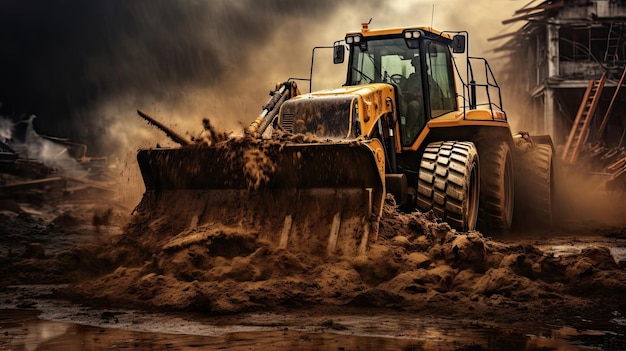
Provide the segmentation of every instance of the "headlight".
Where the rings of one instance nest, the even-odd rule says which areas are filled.
[[[422,31],[418,29],[408,29],[403,32],[404,39],[408,48],[413,49],[418,49],[419,47],[419,40],[422,34]]]
[[[360,43],[363,41],[361,35],[359,34],[350,34],[352,35],[348,35],[345,37],[345,41],[347,44]]]
[[[420,38],[421,34],[421,32],[417,30],[406,30],[404,33],[405,40],[406,39],[416,39]]]

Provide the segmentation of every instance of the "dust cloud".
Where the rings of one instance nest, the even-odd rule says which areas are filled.
[[[118,1],[86,2],[69,0],[59,4],[41,1],[27,4],[13,0],[0,4],[0,23],[5,52],[0,62],[4,77],[0,92],[4,113],[18,119],[21,113],[38,114],[37,128],[41,133],[66,137],[87,144],[95,153],[116,154],[115,150],[130,150],[153,145],[156,139],[148,136],[157,132],[142,125],[134,111],[140,108],[182,132],[193,132],[204,118],[209,118],[223,130],[239,130],[256,116],[274,84],[290,77],[308,77],[311,49],[317,45],[329,45],[371,18],[373,28],[434,23],[435,28],[466,29],[473,33],[472,50],[475,55],[483,50],[484,41],[499,24],[486,16],[501,13],[504,18],[510,14],[510,1],[489,2],[490,11],[484,11],[487,1],[467,3],[461,11],[449,11],[458,6],[458,1],[437,2],[432,18],[432,2],[423,1],[403,2],[361,1],[357,2],[307,1],[200,1],[188,0],[166,1]],[[320,51],[313,89],[340,87],[345,75],[342,68],[332,67],[329,53]]]
[[[13,122],[10,120],[6,118],[0,117],[0,141],[5,142],[12,138],[12,134]]]
[[[322,1],[201,1],[193,0],[123,1],[119,0],[95,2],[68,0],[61,4],[42,1],[26,3],[15,0],[0,3],[0,35],[7,55],[0,56],[0,70],[4,79],[0,89],[1,113],[15,121],[36,113],[35,129],[41,134],[65,137],[88,146],[89,156],[106,156],[121,176],[126,202],[138,201],[143,188],[135,160],[136,149],[157,146],[176,146],[161,133],[136,116],[139,108],[188,138],[201,132],[201,120],[207,118],[221,130],[238,134],[258,115],[275,83],[290,78],[308,78],[313,46],[328,45],[343,38],[345,32],[359,30],[360,24],[372,18],[371,28],[433,24],[438,29],[466,29],[473,33],[472,54],[480,54],[485,40],[499,23],[485,18],[487,1],[464,4],[463,16],[448,9],[458,7],[459,1],[445,1],[435,4],[434,18],[431,1],[354,1],[344,2]],[[316,50],[312,90],[340,87],[345,82],[345,66],[332,64],[331,50]],[[510,2],[488,3],[505,17],[509,15]],[[299,81],[302,91],[309,91],[309,82]]]
[[[556,191],[555,206],[557,213],[557,219],[562,227],[577,232],[605,230],[611,228],[620,228],[626,226],[626,222],[624,202],[624,194],[622,190],[612,191],[607,188],[607,182],[610,178],[610,174],[592,172],[593,167],[586,165],[585,161],[579,160],[575,168],[562,165],[558,172],[558,178],[555,184]]]

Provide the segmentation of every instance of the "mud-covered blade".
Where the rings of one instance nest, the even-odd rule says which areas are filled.
[[[239,148],[223,146],[140,150],[138,160],[147,190],[138,208],[140,214],[169,222],[173,235],[198,227],[214,223],[258,233],[258,239],[268,241],[281,248],[321,255],[355,255],[364,253],[369,240],[375,240],[383,204],[384,184],[375,157],[375,153],[366,143],[336,144],[268,144],[261,147]]]

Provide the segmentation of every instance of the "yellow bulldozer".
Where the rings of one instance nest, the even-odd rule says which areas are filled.
[[[179,136],[174,137],[181,147],[139,150],[138,161],[147,190],[137,210],[148,230],[155,222],[171,231],[171,236],[202,235],[212,231],[245,233],[251,238],[297,252],[305,251],[321,255],[356,255],[365,253],[370,242],[375,241],[386,195],[391,193],[402,210],[431,211],[459,231],[479,229],[491,233],[508,231],[516,221],[526,218],[541,224],[552,222],[553,184],[553,146],[549,136],[530,136],[526,133],[512,134],[502,104],[499,87],[486,60],[468,55],[468,32],[442,32],[425,27],[372,30],[364,23],[360,31],[350,33],[332,46],[334,63],[348,63],[344,86],[333,89],[301,94],[294,79],[279,83],[261,113],[245,131],[244,136],[219,141],[209,145],[190,142]]]

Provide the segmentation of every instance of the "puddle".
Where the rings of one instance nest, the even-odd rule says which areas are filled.
[[[548,254],[552,254],[556,257],[563,256],[577,255],[581,253],[583,249],[587,248],[591,246],[589,243],[577,243],[575,244],[544,245],[536,245],[537,248],[544,252]],[[609,250],[616,262],[626,261],[626,247],[610,246],[606,246]]]
[[[553,254],[555,257],[577,255],[581,253],[583,249],[589,248],[595,246],[602,246],[608,248],[616,263],[622,261],[626,262],[626,242],[622,236],[615,238],[609,235],[608,231],[603,235],[592,234],[580,235],[563,234],[555,235],[550,235],[543,233],[515,233],[515,235],[499,239],[506,244],[523,244],[529,241],[535,247],[547,254]]]
[[[539,349],[562,350],[588,350],[590,344],[599,342],[589,337],[607,336],[601,332],[581,332],[565,327],[535,334],[530,334],[476,325],[438,326],[423,325],[403,330],[396,329],[395,335],[384,335],[387,328],[398,326],[397,319],[386,319],[389,325],[380,325],[381,317],[365,322],[364,316],[340,316],[334,327],[341,325],[348,329],[341,331],[322,331],[333,327],[331,323],[317,327],[318,331],[301,331],[296,327],[278,326],[259,328],[255,331],[240,331],[242,326],[221,326],[222,335],[205,336],[215,331],[214,326],[206,325],[206,333],[196,329],[197,334],[183,334],[162,332],[170,327],[180,330],[179,320],[170,320],[153,317],[152,325],[160,325],[154,329],[162,331],[139,331],[100,326],[100,327],[39,319],[39,311],[11,310],[0,310],[0,349],[13,350],[59,350],[80,349],[101,350],[105,349],[128,350],[188,350],[200,348],[230,350],[372,350],[535,350]],[[368,334],[362,328],[364,323],[370,325]],[[257,316],[252,318],[267,317],[271,320],[274,316]]]
[[[61,350],[80,349],[103,350],[195,350],[200,349],[245,350],[427,350],[625,350],[623,315],[615,311],[615,319],[603,325],[583,320],[576,325],[493,325],[483,322],[430,318],[386,310],[359,310],[337,309],[337,313],[307,311],[280,313],[254,313],[215,317],[190,313],[155,313],[127,310],[104,310],[74,305],[60,300],[40,298],[25,300],[38,309],[30,310],[9,308],[19,302],[0,292],[0,350]],[[46,291],[52,291],[59,286],[20,286],[21,294],[36,289],[36,296],[46,296]]]

